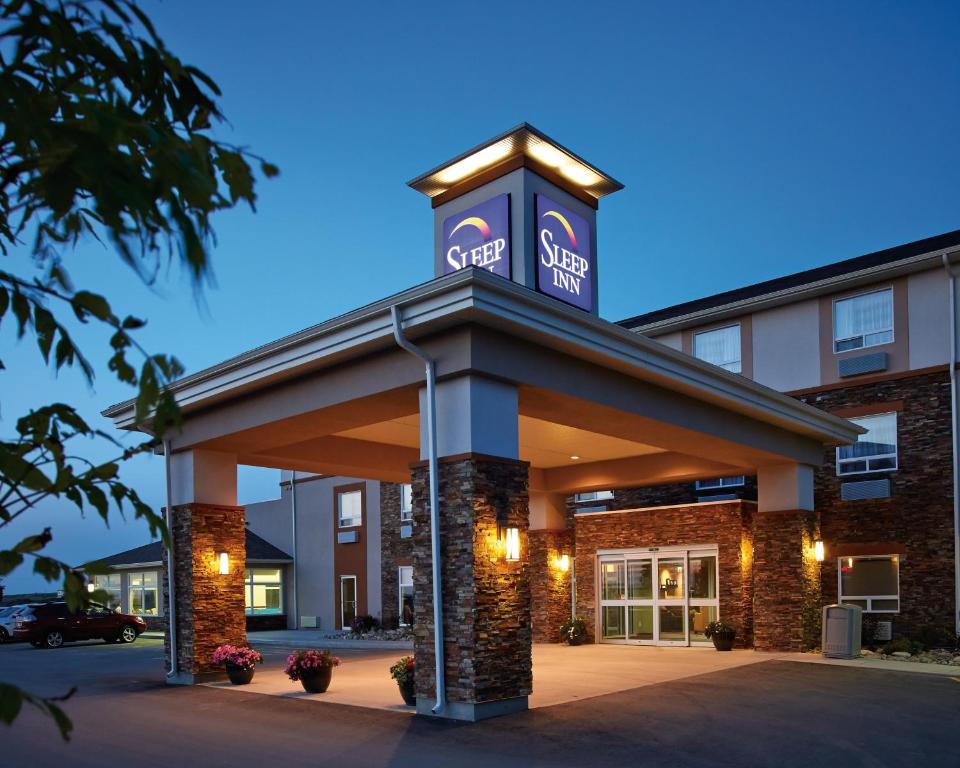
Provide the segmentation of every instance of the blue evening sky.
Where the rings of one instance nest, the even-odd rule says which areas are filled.
[[[68,259],[79,284],[107,293],[117,310],[149,318],[141,338],[149,349],[176,353],[190,372],[432,277],[432,215],[428,200],[404,186],[407,179],[522,121],[528,121],[626,184],[625,190],[601,202],[598,225],[601,315],[614,319],[959,228],[960,4],[923,2],[685,3],[621,2],[350,3],[142,0],[170,48],[211,75],[223,88],[222,106],[231,123],[221,136],[251,147],[281,167],[281,177],[261,184],[257,214],[241,209],[218,217],[215,282],[199,308],[185,279],[173,268],[154,290],[143,287],[107,249],[87,243]],[[16,415],[43,403],[70,397],[99,427],[111,429],[98,410],[131,394],[102,371],[92,392],[75,374],[50,375],[32,346],[14,343],[9,326],[0,338],[3,376],[2,429],[11,434]],[[110,528],[64,504],[51,503],[0,533],[3,543],[52,524],[51,553],[77,563],[139,545],[149,539],[144,525],[113,518]],[[163,503],[162,460],[150,457],[132,461],[123,474],[157,508]],[[243,469],[240,503],[275,497],[278,472]],[[24,570],[8,579],[9,593],[44,585]],[[105,336],[81,331],[102,369]]]

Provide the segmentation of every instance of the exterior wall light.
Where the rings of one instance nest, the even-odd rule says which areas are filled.
[[[519,529],[516,527],[507,527],[503,529],[504,551],[504,559],[508,562],[515,562],[520,560],[520,548]]]
[[[88,593],[92,593],[94,592],[96,587],[94,583],[91,582],[87,584],[87,589]]]
[[[814,544],[814,548],[815,560],[818,562],[824,562],[824,544],[822,540],[817,540]]]
[[[562,572],[568,572],[570,567],[570,558],[568,554],[562,554],[559,559],[558,563],[559,567]]]
[[[219,575],[229,575],[230,571],[230,565],[229,556],[227,552],[221,552],[219,555]]]

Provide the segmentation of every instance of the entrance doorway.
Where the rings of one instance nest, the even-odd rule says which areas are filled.
[[[666,646],[711,645],[704,633],[707,624],[719,619],[718,582],[718,559],[716,545],[679,548],[651,548],[640,550],[618,550],[599,553],[599,601],[600,609],[598,635],[600,642]]]

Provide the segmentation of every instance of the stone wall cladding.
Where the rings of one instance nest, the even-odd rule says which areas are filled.
[[[399,620],[398,565],[409,564],[413,561],[413,538],[400,538],[401,519],[400,521],[401,489],[400,484],[383,482],[380,487],[381,543],[381,579],[382,613],[380,618],[386,628],[396,628]]]
[[[219,671],[209,660],[217,645],[226,643],[241,645],[246,643],[244,586],[245,528],[243,508],[190,504],[173,508],[172,536],[174,555],[174,578],[177,597],[176,608],[177,654],[179,670],[184,674],[199,675]],[[219,552],[228,552],[231,567],[228,575],[219,575]],[[165,662],[170,666],[170,639],[168,628],[165,634]],[[168,581],[163,578],[164,605],[169,605]],[[163,568],[166,573],[168,553],[164,548]]]
[[[737,486],[726,489],[717,489],[698,491],[694,482],[667,484],[633,488],[615,489],[613,499],[591,502],[575,503],[575,495],[567,498],[568,527],[573,527],[573,518],[578,508],[598,506],[604,506],[611,511],[698,503],[698,497],[706,497],[712,494],[735,494],[739,499],[757,501],[757,485],[755,476],[747,476],[743,486]]]
[[[897,419],[898,447],[898,471],[837,477],[834,449],[825,451],[823,468],[815,475],[815,500],[827,556],[822,566],[822,592],[825,603],[836,602],[838,595],[837,558],[845,545],[897,544],[902,547],[900,571],[900,614],[892,615],[895,633],[909,634],[928,624],[953,629],[954,591],[951,418],[949,372],[945,371],[806,395],[799,399],[827,411],[884,403],[903,404]],[[885,477],[891,480],[891,498],[860,501],[841,501],[840,482]]]
[[[594,642],[597,638],[597,551],[607,549],[681,546],[716,544],[718,548],[719,586],[719,614],[721,619],[739,627],[737,646],[748,647],[752,644],[753,620],[753,605],[751,559],[751,527],[755,505],[746,501],[731,501],[712,504],[636,510],[623,512],[579,515],[575,518],[576,554],[576,598],[577,614],[586,620],[589,638]]]
[[[758,512],[754,515],[753,532],[753,572],[754,576],[753,623],[754,649],[764,651],[801,651],[819,645],[818,639],[813,637],[816,601],[819,596],[817,588],[817,569],[813,566],[812,545],[815,526],[815,514],[803,511],[786,511],[782,512]]]
[[[450,702],[481,703],[528,696],[532,688],[528,519],[529,511],[526,463],[473,456],[454,460],[441,460],[439,486],[441,501],[441,539],[446,693]],[[426,466],[416,465],[413,470],[415,627],[414,632],[417,696],[435,697],[429,496]],[[497,535],[497,512],[520,531],[521,561],[513,563],[503,561]]]
[[[561,571],[557,563],[558,556],[566,552],[573,559],[573,531],[569,529],[555,530],[529,530],[529,554],[532,638],[534,642],[560,643],[560,626],[571,616],[571,571]]]

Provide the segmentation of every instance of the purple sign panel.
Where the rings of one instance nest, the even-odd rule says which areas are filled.
[[[542,194],[536,194],[537,240],[537,282],[538,290],[586,311],[592,311],[592,290],[594,263],[591,252],[591,240],[590,225],[586,219]]]
[[[509,279],[511,275],[510,262],[509,195],[501,194],[464,211],[446,218],[442,223],[443,274],[449,274],[469,266],[485,269]]]

